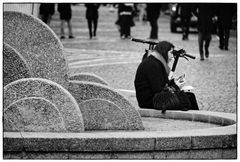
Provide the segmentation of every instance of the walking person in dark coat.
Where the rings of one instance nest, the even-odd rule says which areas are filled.
[[[135,77],[134,83],[136,91],[136,95],[139,106],[140,107],[142,108],[157,109],[154,105],[153,100],[154,97],[163,90],[166,84],[170,86],[174,84],[174,82],[173,81],[168,79],[170,73],[170,69],[169,64],[173,57],[172,50],[173,52],[174,46],[172,43],[165,41],[160,41],[155,47],[153,51],[149,54],[147,58],[143,59],[143,60],[138,67],[137,70]],[[190,92],[185,92],[188,96],[191,103],[191,109],[197,110],[199,109],[197,103],[196,99],[194,94]]]
[[[97,26],[98,24],[98,19],[99,13],[98,15],[98,10],[100,6],[100,4],[96,3],[87,3],[86,5],[85,3],[86,11],[86,18],[88,22],[89,36],[90,40],[92,37],[96,37]],[[93,33],[92,30],[92,25],[93,27]]]
[[[153,39],[158,39],[158,19],[160,15],[161,5],[160,3],[147,3],[146,11],[147,13],[147,19],[150,23],[151,27],[150,37],[148,38]]]
[[[182,27],[182,40],[188,40],[189,30],[190,21],[192,13],[193,4],[187,3],[180,3],[178,6],[180,10],[181,25]]]
[[[53,3],[41,3],[39,8],[39,12],[41,20],[45,23],[49,25],[50,25],[50,23],[53,13],[54,15],[55,9],[55,4]]]
[[[69,37],[70,39],[74,38],[72,31],[72,27],[71,20],[72,16],[71,3],[59,3],[58,6],[58,10],[60,14],[61,26],[61,37],[60,37],[61,39],[65,39],[64,29],[64,25],[65,21],[67,22],[69,33]]]
[[[204,59],[204,52],[203,47],[204,45],[205,53],[205,57],[208,58],[209,56],[209,47],[211,40],[211,33],[213,29],[213,20],[212,20],[215,15],[216,11],[214,6],[215,6],[214,4],[204,3],[200,3],[195,6],[194,14],[198,17],[198,43],[199,47],[200,59],[202,62]]]
[[[219,40],[219,47],[222,51],[222,49],[228,50],[228,46],[230,30],[232,26],[232,20],[234,13],[236,5],[237,4],[231,3],[220,3],[218,4],[217,5],[217,9],[218,27],[218,34],[220,39]]]
[[[120,37],[123,39],[130,38],[131,36],[131,27],[135,25],[133,19],[133,4],[129,3],[131,4],[125,3],[120,3],[118,6],[118,11],[119,17],[116,23],[116,24],[120,26]]]

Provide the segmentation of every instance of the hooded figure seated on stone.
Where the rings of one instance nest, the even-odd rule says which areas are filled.
[[[172,43],[165,41],[161,41],[155,46],[154,50],[149,53],[142,61],[138,67],[137,70],[134,83],[136,91],[136,95],[138,103],[141,108],[157,109],[165,111],[166,109],[173,110],[187,110],[191,109],[195,110],[199,110],[196,99],[194,94],[190,92],[184,92],[180,90],[179,86],[175,83],[174,79],[169,80],[169,76],[170,70],[169,64],[174,57],[173,56],[174,45]]]

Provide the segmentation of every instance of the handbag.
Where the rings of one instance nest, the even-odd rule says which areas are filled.
[[[155,94],[153,98],[153,105],[155,109],[162,110],[162,113],[165,113],[167,109],[168,110],[179,110],[186,111],[190,109],[191,109],[191,103],[187,95],[184,91],[178,90],[177,90],[174,88],[170,87],[167,85],[166,85],[161,92]]]

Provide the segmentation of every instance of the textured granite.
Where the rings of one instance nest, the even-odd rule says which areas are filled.
[[[13,131],[26,132],[66,132],[65,124],[61,115],[58,109],[49,101],[43,98],[39,97],[29,97],[18,100],[7,107],[4,111],[4,124],[3,122],[4,131],[8,131],[9,132]]]
[[[72,74],[69,78],[69,80],[85,81],[93,82],[98,83],[109,86],[109,83],[108,83],[102,78],[92,73],[74,73],[76,74]]]
[[[85,130],[118,130],[131,129],[128,126],[127,118],[123,111],[117,106],[113,103],[109,101],[102,99],[89,99],[78,104],[81,109],[82,114],[84,122]]]
[[[51,80],[61,85],[66,88],[68,81],[68,67],[66,59],[63,53],[63,46],[59,39],[49,26],[44,23],[39,19],[29,15],[23,13],[10,11],[3,12],[3,40],[16,50],[21,54],[28,64],[30,68],[33,75],[32,77],[39,78],[43,78]]]
[[[21,79],[11,83],[4,87],[4,91],[3,98],[4,96],[3,105],[4,111],[10,105],[15,102],[21,99],[28,97],[40,97],[45,99],[49,101],[57,107],[64,121],[65,125],[66,128],[68,132],[80,132],[84,131],[84,125],[82,115],[80,110],[76,101],[68,91],[60,85],[56,83],[46,79],[36,78],[28,78],[24,79]]]
[[[128,120],[128,125],[129,130],[142,130],[144,129],[140,114],[139,113],[130,103],[125,97],[117,92],[113,89],[109,87],[99,84],[90,82],[76,81],[69,81],[69,87],[68,89],[69,91],[77,101],[79,104],[84,101],[86,100],[93,99],[104,99],[112,102],[122,110],[125,114]]]
[[[9,45],[6,43],[4,43],[3,46],[3,84],[4,86],[16,80],[23,78],[27,78],[31,77],[31,73],[30,68],[25,60],[22,55]]]

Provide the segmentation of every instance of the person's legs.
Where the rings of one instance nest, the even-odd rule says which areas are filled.
[[[72,27],[71,20],[67,20],[68,27],[69,33],[69,38],[73,38]]]
[[[200,59],[203,60],[204,60],[203,49],[203,34],[200,32],[199,31],[198,38],[198,43],[199,47]]]
[[[219,43],[219,48],[222,49],[224,48],[224,33],[222,25],[220,24],[218,27]]]
[[[61,39],[64,39],[65,38],[64,34],[65,36],[64,31],[64,20],[61,20],[60,29]]]
[[[225,37],[224,42],[224,49],[227,50],[228,50],[228,45],[229,39],[230,31],[227,27],[225,30],[224,28],[224,33]]]
[[[97,27],[98,23],[98,19],[94,19],[93,21],[94,29],[93,36],[96,36]]]
[[[151,26],[150,39],[158,39],[158,27],[157,20],[151,20],[150,23]]]
[[[205,55],[208,59],[209,55],[209,50],[208,50],[211,40],[211,33],[207,34],[206,33],[204,40],[205,38],[205,46],[204,44],[205,48]]]
[[[92,37],[92,23],[90,19],[87,20],[88,24],[89,34],[90,40]]]

